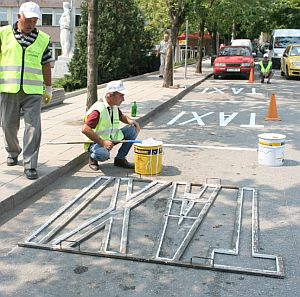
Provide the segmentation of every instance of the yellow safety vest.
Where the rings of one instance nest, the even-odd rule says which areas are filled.
[[[92,105],[85,115],[84,120],[85,121],[87,120],[88,116],[92,111],[97,110],[100,114],[100,119],[96,127],[96,128],[92,130],[100,137],[104,140],[110,140],[119,141],[125,138],[122,131],[120,130],[119,125],[120,125],[118,107],[113,105],[112,110],[113,121],[111,123],[111,118],[109,113],[107,109],[107,104],[106,106],[104,102],[98,101]],[[84,148],[87,152],[90,144],[84,144]],[[92,141],[87,137],[85,135],[85,141],[87,142]]]
[[[0,29],[0,42],[1,46],[0,53],[0,92],[11,93],[18,93],[22,84],[23,91],[27,94],[43,94],[43,80],[42,65],[41,63],[43,54],[49,44],[50,38],[47,34],[39,31],[36,40],[29,46],[25,49],[23,49],[16,39],[13,32],[12,26],[5,26]]]
[[[272,62],[270,61],[268,61],[268,64],[266,68],[264,67],[263,62],[264,61],[260,61],[259,64],[261,68],[261,72],[264,74],[268,73],[270,70],[272,66]]]

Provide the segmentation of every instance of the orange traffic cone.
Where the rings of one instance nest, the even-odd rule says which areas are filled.
[[[266,115],[265,120],[276,121],[281,121],[281,120],[278,115],[277,111],[276,102],[276,98],[275,94],[272,94],[270,100],[269,108],[267,116]]]
[[[248,83],[254,83],[255,82],[254,75],[254,68],[252,65],[250,71],[249,79]]]

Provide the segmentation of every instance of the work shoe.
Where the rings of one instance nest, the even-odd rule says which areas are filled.
[[[18,158],[16,157],[7,157],[7,166],[14,166],[18,164]]]
[[[98,171],[99,169],[98,161],[93,159],[90,157],[89,158],[89,165],[90,169],[92,169],[94,171]]]
[[[264,83],[264,79],[261,79],[261,83]]]
[[[24,169],[24,172],[27,178],[31,180],[37,179],[38,177],[38,175],[36,169],[32,168],[30,169]]]
[[[128,162],[126,158],[122,159],[115,158],[114,161],[114,166],[130,169],[134,169],[134,164],[129,162]]]

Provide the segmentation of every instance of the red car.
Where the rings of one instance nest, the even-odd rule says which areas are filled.
[[[216,78],[231,74],[245,76],[248,80],[250,72],[252,66],[254,66],[254,60],[251,52],[249,47],[245,46],[225,46],[220,49],[215,60],[213,65],[214,71],[214,78]]]

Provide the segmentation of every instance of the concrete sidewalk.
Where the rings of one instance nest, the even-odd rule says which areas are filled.
[[[85,111],[86,97],[86,93],[78,92],[74,92],[71,96],[67,94],[67,99],[60,105],[42,111],[42,139],[39,156],[39,162],[37,170],[40,178],[36,180],[28,180],[23,173],[22,158],[22,153],[19,157],[19,164],[10,168],[6,164],[6,152],[4,147],[2,129],[0,132],[0,149],[1,153],[0,166],[0,215],[10,210],[46,187],[75,166],[87,161],[87,154],[84,153],[82,145],[55,145],[47,144],[47,142],[56,141],[68,142],[69,141],[82,141],[83,139],[81,132],[82,120]],[[195,65],[188,66],[186,79],[184,79],[184,67],[174,69],[174,86],[180,86],[177,88],[162,88],[163,81],[158,77],[157,73],[153,73],[130,78],[123,80],[126,88],[130,92],[122,104],[121,108],[124,113],[130,115],[131,103],[136,100],[138,108],[137,118],[142,127],[155,114],[168,107],[188,93],[192,89],[206,79],[212,71],[210,64],[210,60],[203,61],[203,74],[195,74]],[[19,140],[22,148],[22,139],[24,131],[24,124],[22,119],[19,134]],[[98,98],[103,97],[105,89],[105,84],[98,88]],[[112,158],[106,162],[114,162]]]

